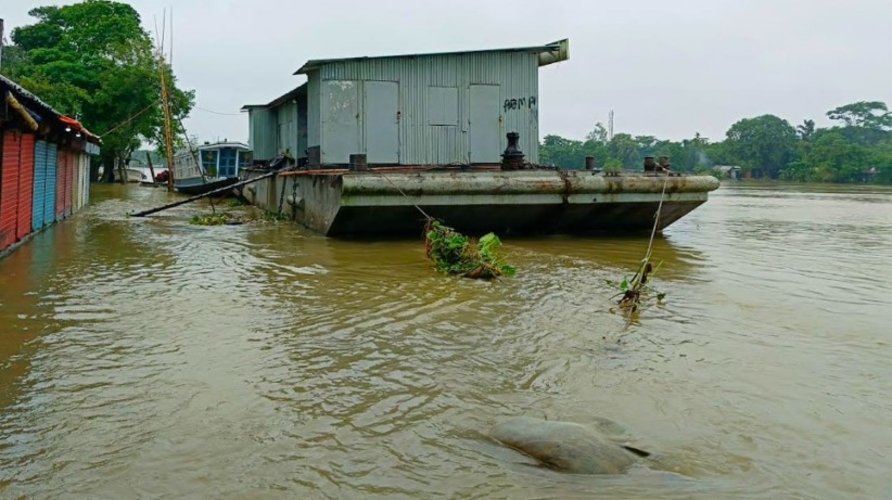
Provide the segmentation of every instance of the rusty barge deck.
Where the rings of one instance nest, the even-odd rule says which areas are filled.
[[[499,234],[629,232],[650,230],[665,182],[665,193],[659,228],[665,228],[706,201],[709,192],[719,188],[718,180],[710,176],[672,176],[634,175],[606,176],[588,171],[564,171],[547,169],[512,171],[473,169],[468,171],[407,168],[381,168],[364,171],[336,169],[290,171],[247,185],[241,193],[253,204],[268,211],[279,212],[319,233],[337,236],[419,235],[425,222],[417,207],[461,231],[476,233],[494,231]],[[262,175],[264,170],[248,170],[246,179]]]

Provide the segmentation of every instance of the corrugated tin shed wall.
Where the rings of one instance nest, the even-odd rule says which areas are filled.
[[[35,153],[34,188],[32,196],[32,229],[36,231],[40,229],[46,224],[44,218],[44,208],[46,188],[47,166],[47,143],[41,139],[35,142]]]
[[[0,161],[0,251],[5,249],[16,242],[16,232],[18,219],[17,215],[19,207],[18,192],[19,192],[20,154],[22,133],[16,130],[6,130],[2,136],[2,161]]]
[[[318,70],[308,74],[307,93],[307,139],[308,147],[317,147],[321,145],[321,138],[320,134],[321,126],[321,93],[320,76]]]
[[[54,143],[47,143],[46,172],[46,179],[44,195],[44,225],[50,225],[55,221],[56,199],[58,176],[58,145]]]
[[[399,131],[400,163],[427,165],[469,161],[469,143],[470,89],[472,85],[499,85],[501,150],[506,146],[505,134],[511,130],[520,133],[520,146],[528,161],[538,162],[538,61],[535,53],[491,52],[408,57],[380,58],[328,63],[308,76],[309,146],[318,145],[323,141],[318,136],[324,116],[330,111],[323,108],[322,81],[337,80],[374,80],[399,82]],[[429,116],[432,110],[430,92],[431,87],[456,88],[458,93],[458,120],[456,125],[434,125],[440,116]],[[361,134],[361,152],[365,152],[365,134]],[[319,106],[320,118],[316,118],[314,106]],[[323,162],[331,161],[323,156]]]
[[[282,104],[275,108],[277,120],[276,124],[277,128],[277,153],[283,153],[287,150],[294,158],[298,158],[298,129],[297,104],[296,99]]]
[[[253,151],[254,158],[258,160],[269,160],[275,157],[277,152],[276,147],[276,113],[266,108],[257,107],[249,109],[249,145]]]
[[[79,191],[79,202],[78,207],[81,208],[85,206],[89,203],[90,185],[90,157],[87,153],[80,154],[80,160],[81,178],[80,176],[81,188]]]
[[[35,151],[35,135],[28,133],[24,133],[21,137],[19,157],[19,173],[16,239],[20,240],[32,231],[33,196],[34,182],[35,159],[34,155]]]

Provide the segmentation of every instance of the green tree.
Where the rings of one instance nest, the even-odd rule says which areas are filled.
[[[781,170],[790,162],[796,159],[797,134],[795,129],[785,120],[773,115],[764,115],[758,117],[744,119],[737,122],[728,130],[725,145],[727,154],[744,168],[752,172],[754,176],[776,178]]]
[[[129,5],[108,0],[87,0],[73,5],[37,7],[28,13],[37,19],[34,24],[13,29],[12,35],[17,59],[4,69],[24,86],[39,95],[61,112],[76,117],[93,131],[102,134],[103,145],[100,159],[104,169],[106,181],[112,181],[115,167],[123,165],[144,141],[160,144],[163,117],[160,101],[160,73],[165,72],[171,88],[171,105],[175,126],[188,114],[194,100],[194,92],[178,89],[172,71],[154,54],[150,36],[142,29],[139,14]]]
[[[849,141],[872,146],[890,138],[890,129],[892,129],[892,114],[887,111],[886,103],[875,101],[862,101],[839,107],[826,113],[829,118],[842,124],[840,130]]]
[[[870,165],[871,156],[869,149],[864,146],[850,142],[839,129],[823,129],[816,132],[814,139],[808,146],[800,159],[790,164],[783,172],[782,177],[789,180],[820,182],[858,182],[863,181]]]
[[[801,140],[806,142],[811,140],[815,133],[815,124],[814,120],[808,119],[805,119],[801,125],[796,126],[796,131],[798,135]]]
[[[619,160],[626,169],[633,169],[641,163],[641,157],[639,153],[639,144],[629,133],[618,133],[610,140],[607,146],[607,150],[609,158]]]
[[[889,113],[885,103],[877,101],[861,101],[838,107],[827,112],[827,116],[832,120],[841,122],[848,127],[856,127],[872,129],[887,129],[892,127],[892,114]]]
[[[585,138],[587,142],[598,142],[604,144],[606,144],[608,140],[608,131],[601,122],[596,122],[594,129],[587,134]]]

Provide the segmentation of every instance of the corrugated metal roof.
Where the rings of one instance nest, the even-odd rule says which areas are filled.
[[[65,126],[74,127],[76,131],[82,132],[87,141],[95,143],[101,143],[101,138],[92,133],[88,130],[78,121],[62,114],[30,92],[12,80],[0,74],[0,83],[16,96],[17,100],[24,101],[27,106],[48,114],[58,122]]]
[[[442,56],[466,54],[475,54],[489,52],[530,52],[534,53],[553,52],[564,52],[565,55],[568,50],[569,39],[564,39],[544,45],[523,47],[492,49],[488,49],[465,51],[457,51],[430,53],[416,53],[396,55],[370,56],[343,58],[321,59],[309,60],[300,68],[293,73],[296,75],[301,74],[305,74],[326,64],[340,62],[348,62],[375,59],[398,58],[404,58],[426,56]],[[540,63],[540,65],[549,64],[554,61]]]
[[[307,91],[307,82],[304,82],[303,84],[278,97],[267,104],[263,105],[257,104],[242,105],[241,111],[247,111],[256,108],[270,108],[278,106],[288,101],[301,95],[305,95]]]

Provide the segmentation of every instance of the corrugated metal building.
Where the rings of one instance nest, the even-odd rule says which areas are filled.
[[[89,202],[89,154],[98,154],[100,140],[83,127],[78,121],[62,115],[14,82],[0,75],[0,137],[0,250],[0,256],[33,233],[69,216]]]
[[[568,40],[562,40],[548,45],[483,51],[317,60],[310,60],[295,73],[307,75],[307,82],[266,105],[248,105],[242,109],[249,112],[249,140],[255,159],[268,160],[285,152],[312,165],[345,165],[351,154],[366,153],[368,164],[399,165],[492,164],[500,162],[507,132],[520,133],[519,146],[530,162],[538,162],[538,67],[568,59]]]

